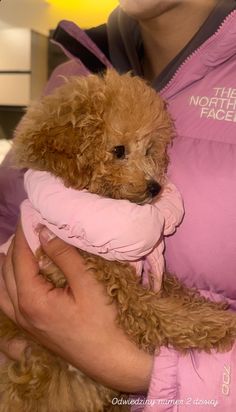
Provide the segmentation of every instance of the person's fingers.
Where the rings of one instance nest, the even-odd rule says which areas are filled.
[[[40,294],[46,294],[50,290],[51,286],[43,277],[38,275],[39,273],[39,267],[35,257],[30,249],[26,240],[22,229],[21,224],[19,224],[16,231],[12,256],[13,271],[17,289],[18,297],[19,302],[23,301],[26,296],[30,296],[34,300],[37,293],[40,289]]]
[[[3,263],[5,259],[5,254],[1,253],[0,253],[0,273],[1,271],[1,270]]]
[[[4,355],[3,352],[0,352],[0,367],[6,363],[8,362],[8,360],[7,356]]]
[[[1,338],[0,341],[0,364],[4,364],[10,357],[13,360],[18,360],[23,352],[27,345],[27,341],[18,339],[9,340]],[[16,322],[15,311],[7,290],[5,282],[3,278],[3,270],[5,270],[4,264],[7,268],[9,263],[6,264],[7,258],[5,255],[0,255],[0,308],[12,321]],[[9,257],[12,252],[13,245],[10,246]],[[9,274],[5,274],[5,279],[7,278],[9,282]],[[15,290],[15,281],[13,287]],[[17,292],[14,290],[14,294]],[[9,261],[10,260],[8,256]]]
[[[0,308],[11,320],[16,321],[15,317],[15,313],[14,308],[6,288],[5,282],[3,278],[3,266],[6,259],[6,256],[4,255],[0,255]]]
[[[13,322],[16,322],[15,310],[13,305],[6,291],[5,285],[4,287],[2,278],[0,281],[0,295],[1,293],[0,302],[0,307],[1,311],[5,313],[6,316],[10,318]]]
[[[42,276],[39,276],[39,267],[36,260],[27,243],[21,225],[19,224],[16,231],[12,253],[12,269],[10,266],[10,262],[7,270],[11,273],[5,277],[7,278],[11,276],[14,278],[16,286],[16,297],[14,294],[12,285],[12,281],[10,281],[9,291],[11,287],[11,296],[12,297],[16,320],[22,327],[28,330],[31,322],[35,321],[40,322],[41,317],[43,317],[45,312],[47,309],[47,301],[48,293],[51,289],[51,284],[45,280]],[[36,305],[35,299],[38,301]]]
[[[79,254],[76,248],[66,243],[60,239],[56,237],[44,226],[39,233],[39,236],[42,248],[47,255],[56,265],[62,271],[66,278],[72,290],[75,294],[81,292],[81,282],[83,277],[83,273],[87,270],[86,269],[83,259]]]
[[[12,261],[12,257],[14,245],[14,239],[13,239],[8,250],[5,261],[4,262],[2,268],[2,274],[7,294],[15,310],[18,306],[18,299],[16,285]]]
[[[7,357],[8,358],[10,358],[14,360],[18,360],[26,347],[27,347],[27,341],[19,339],[6,340],[1,338],[0,341],[0,352],[4,353]]]

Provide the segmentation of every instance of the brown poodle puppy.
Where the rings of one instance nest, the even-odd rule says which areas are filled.
[[[153,196],[164,183],[168,161],[167,148],[172,139],[173,133],[172,123],[162,99],[140,79],[127,74],[121,76],[110,70],[105,76],[92,75],[82,78],[72,78],[50,96],[44,98],[30,107],[16,133],[15,150],[18,166],[51,172],[61,178],[66,186],[80,190],[86,188],[91,192],[116,199],[126,199],[141,204],[151,201]],[[222,351],[230,348],[236,336],[236,317],[225,309],[224,305],[215,304],[201,297],[196,291],[188,290],[173,277],[165,273],[162,290],[158,293],[142,286],[133,268],[127,263],[111,262],[82,251],[88,270],[92,270],[97,280],[103,284],[110,301],[117,305],[117,322],[125,331],[128,337],[141,348],[152,353],[163,345],[170,345],[183,352],[190,348],[209,351],[213,348]],[[61,359],[32,341],[31,348],[25,353],[20,361],[12,361],[0,368],[0,412],[91,412],[114,411],[117,407],[111,405],[112,398],[119,395],[115,391],[104,387],[70,366]],[[0,320],[0,335],[8,338],[25,335],[1,313]],[[52,264],[43,274],[58,287],[62,287],[66,284],[63,274]],[[156,190],[149,190],[154,183]]]

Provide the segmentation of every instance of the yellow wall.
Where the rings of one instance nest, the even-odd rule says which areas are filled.
[[[47,35],[49,30],[55,28],[60,20],[65,19],[72,20],[84,28],[91,27],[106,22],[107,18],[110,13],[118,4],[118,0],[5,0],[0,2],[0,27],[6,25],[17,27],[29,28]]]
[[[71,19],[77,23],[82,27],[89,27],[97,25],[106,22],[107,18],[110,13],[118,4],[118,0],[47,0],[50,6],[49,12],[51,17],[51,20],[56,21],[60,20],[62,17],[67,19]]]

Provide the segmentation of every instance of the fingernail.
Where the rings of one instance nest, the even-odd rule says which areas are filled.
[[[40,232],[40,238],[42,243],[45,244],[46,244],[56,237],[54,233],[50,231],[47,227],[43,227],[43,228]]]

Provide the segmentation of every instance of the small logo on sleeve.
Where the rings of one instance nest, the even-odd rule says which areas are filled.
[[[222,389],[222,393],[224,396],[228,396],[230,392],[231,374],[231,367],[228,365],[224,365],[223,373],[222,386],[221,391]]]

